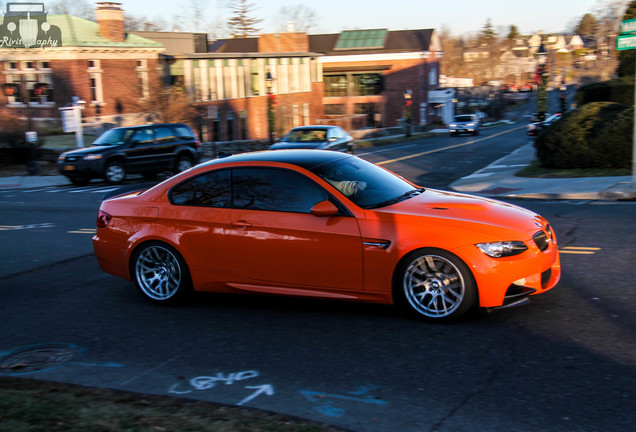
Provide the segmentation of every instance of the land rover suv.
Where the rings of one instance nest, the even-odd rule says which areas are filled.
[[[69,178],[73,184],[82,185],[94,178],[103,178],[110,184],[121,184],[128,174],[140,174],[149,179],[164,171],[182,172],[199,162],[201,144],[194,133],[186,124],[176,123],[173,124],[156,124],[139,126],[114,128],[106,131],[95,140],[90,147],[65,152],[60,155],[58,161],[58,171]]]

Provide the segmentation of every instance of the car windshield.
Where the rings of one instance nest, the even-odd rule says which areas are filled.
[[[98,137],[92,144],[96,146],[106,146],[119,145],[124,144],[133,132],[133,130],[129,129],[110,129]]]
[[[473,121],[473,116],[471,115],[457,115],[459,116],[455,116],[455,121],[458,122],[468,122]]]
[[[312,172],[331,184],[357,205],[365,209],[377,208],[387,206],[420,193],[424,190],[417,188],[402,178],[372,163],[356,158],[351,157],[337,160],[329,163],[317,165],[311,169]]]
[[[288,142],[322,142],[326,140],[327,133],[325,129],[321,128],[322,129],[303,129],[293,130],[288,133],[281,141]]]

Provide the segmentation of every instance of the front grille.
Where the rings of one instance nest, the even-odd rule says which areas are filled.
[[[539,231],[533,236],[533,240],[537,246],[541,251],[545,251],[548,248],[549,244],[549,240],[545,233],[543,231]]]

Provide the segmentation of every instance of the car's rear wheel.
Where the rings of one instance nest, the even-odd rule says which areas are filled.
[[[394,294],[398,303],[420,318],[431,321],[452,321],[462,316],[475,305],[477,298],[476,284],[468,266],[456,256],[446,251],[439,249],[428,248],[412,252],[401,264],[398,270],[394,288]]]
[[[186,170],[192,168],[193,164],[192,160],[190,157],[186,156],[180,156],[178,160],[177,161],[176,168],[177,172],[181,172]]]
[[[136,286],[147,299],[158,304],[175,304],[185,299],[192,291],[191,277],[186,263],[179,253],[169,245],[159,242],[150,242],[141,246],[135,253],[132,260],[132,273]]]
[[[126,176],[126,169],[123,163],[116,161],[107,164],[104,173],[104,177],[109,184],[121,184]]]

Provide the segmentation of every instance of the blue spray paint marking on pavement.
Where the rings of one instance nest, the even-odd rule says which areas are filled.
[[[341,417],[346,411],[333,405],[334,400],[350,401],[378,405],[388,405],[388,402],[368,393],[373,390],[377,390],[379,387],[372,385],[364,385],[353,391],[348,392],[344,394],[335,394],[309,390],[299,390],[301,394],[307,398],[311,403],[322,402],[314,408],[323,414],[332,417]]]

